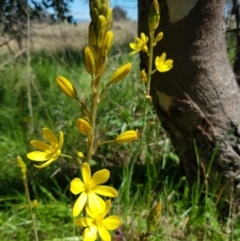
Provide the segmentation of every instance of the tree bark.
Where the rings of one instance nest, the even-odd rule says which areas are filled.
[[[163,30],[164,36],[155,48],[154,58],[166,51],[167,57],[174,60],[173,68],[169,72],[163,73],[155,73],[152,77],[152,94],[155,106],[162,125],[168,132],[179,156],[187,177],[191,183],[195,181],[199,170],[204,178],[209,167],[211,171],[208,178],[209,185],[215,185],[216,181],[220,181],[219,191],[229,193],[229,186],[234,187],[234,194],[240,194],[240,152],[239,148],[240,126],[240,95],[239,88],[228,60],[225,43],[225,38],[222,27],[225,0],[160,0],[160,25],[155,34]],[[147,23],[149,8],[152,1],[146,0],[139,0],[139,18],[138,27],[139,33],[144,32],[149,36]],[[147,68],[147,56],[141,52],[141,68]],[[213,159],[214,153],[218,155]],[[196,161],[198,156],[200,164]]]

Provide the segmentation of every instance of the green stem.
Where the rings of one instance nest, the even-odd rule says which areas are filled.
[[[135,163],[139,152],[142,148],[143,142],[144,144],[146,128],[146,124],[148,109],[149,98],[145,98],[144,102],[143,119],[143,123],[142,128],[141,135],[138,146],[129,165],[129,175],[127,179],[127,190],[126,195],[127,201],[129,201],[130,193],[130,187]],[[149,59],[148,65],[147,82],[147,90],[146,92],[147,96],[150,96],[151,79],[152,71],[153,56],[154,40],[154,31],[150,31],[149,33],[150,37],[150,43],[148,55]]]
[[[59,155],[67,158],[72,159],[72,156],[70,156],[65,154],[61,154]]]
[[[148,77],[147,84],[147,95],[151,96],[150,95],[151,79],[152,70],[153,54],[153,49],[154,45],[153,47],[154,37],[154,31],[150,31],[149,33],[150,41],[149,51],[148,53],[149,59],[148,66],[148,70],[147,79]]]
[[[23,184],[24,186],[27,199],[29,211],[30,211],[30,215],[32,220],[32,225],[34,232],[35,237],[35,241],[36,241],[40,240],[38,239],[38,235],[35,221],[35,216],[32,210],[30,197],[29,190],[28,186],[27,179],[23,179]]]
[[[88,140],[87,149],[87,153],[85,161],[89,163],[90,163],[91,158],[93,150],[93,146],[94,138],[96,123],[96,115],[98,100],[98,86],[92,86],[94,87],[92,88],[96,88],[93,92],[93,96],[91,110],[90,118],[91,132],[89,135]],[[96,81],[100,82],[99,81],[100,77],[99,75],[96,79],[93,84],[95,85]]]

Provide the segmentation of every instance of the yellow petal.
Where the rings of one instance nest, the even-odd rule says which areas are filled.
[[[83,241],[95,241],[97,237],[97,230],[96,226],[91,226],[90,228],[86,228],[83,233]]]
[[[109,186],[99,185],[94,189],[94,192],[100,195],[106,196],[109,197],[116,197],[118,196],[118,192],[113,188]]]
[[[64,137],[63,132],[59,131],[59,139],[58,148],[61,149],[64,141]]]
[[[85,189],[83,182],[78,178],[74,178],[71,182],[70,186],[70,190],[74,195],[75,193],[75,195],[80,193],[84,191]]]
[[[161,62],[164,62],[166,58],[166,53],[165,52],[163,53],[162,54],[159,58],[158,56],[159,60],[157,61]]]
[[[132,49],[137,50],[139,50],[138,45],[135,44],[137,43],[129,43],[129,45]]]
[[[27,154],[28,159],[36,161],[45,161],[51,158],[52,157],[52,153],[50,153],[39,151],[34,151]]]
[[[32,140],[31,142],[30,140],[30,144],[34,147],[42,151],[48,150],[50,147],[51,146],[46,143],[41,141],[36,140]]]
[[[105,227],[102,226],[98,226],[98,230],[99,236],[100,236],[102,240],[107,241],[111,241],[111,237],[108,231]]]
[[[50,144],[54,143],[57,144],[58,142],[58,140],[54,133],[49,129],[47,128],[43,128],[42,130],[43,134],[46,139]]]
[[[101,198],[93,192],[90,192],[88,195],[88,206],[93,212],[94,210],[93,214],[94,212],[97,216],[99,213],[100,212],[104,212],[105,208],[106,210],[106,205],[102,198]],[[92,217],[93,218],[96,216]]]
[[[53,158],[49,160],[44,163],[45,164],[39,165],[34,165],[36,168],[41,169],[46,167],[50,165],[54,160]]]
[[[73,207],[73,217],[75,217],[79,215],[83,209],[86,203],[87,199],[87,197],[88,197],[86,193],[82,192],[84,193],[81,193],[81,194],[76,201]]]
[[[101,221],[101,225],[102,225],[109,230],[113,230],[117,228],[118,228],[121,223],[121,219],[118,216],[112,215],[110,216],[105,219]]]
[[[93,219],[86,217],[81,217],[83,218],[79,218],[74,221],[77,226],[84,227],[92,226],[93,224]]]
[[[110,172],[106,169],[105,169],[95,172],[93,176],[92,177],[92,182],[96,185],[104,183],[108,180],[110,176]]]
[[[82,175],[84,183],[88,182],[89,180],[90,182],[91,176],[91,170],[89,164],[86,162],[84,162],[82,166]]]

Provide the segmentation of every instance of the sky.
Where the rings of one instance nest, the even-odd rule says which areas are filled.
[[[89,13],[89,3],[84,0],[74,0],[73,4],[72,2],[71,5],[71,15],[75,18],[73,19],[86,20],[90,20]],[[133,20],[137,20],[137,0],[129,0],[131,1],[125,0],[111,0],[111,7],[113,8],[117,6],[121,7],[122,8],[127,11],[127,17]]]

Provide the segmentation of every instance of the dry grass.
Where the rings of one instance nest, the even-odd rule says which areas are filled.
[[[33,51],[42,50],[53,51],[57,49],[61,49],[65,47],[71,47],[80,49],[87,45],[88,27],[89,23],[85,22],[84,23],[80,23],[76,26],[67,23],[57,24],[41,24],[31,23],[31,50]],[[115,35],[115,43],[120,43],[120,44],[132,41],[137,33],[137,23],[132,21],[119,21],[114,23],[112,29]],[[16,40],[11,40],[8,44],[1,47],[1,53],[7,53],[11,52],[15,54],[19,51],[19,47]],[[25,38],[22,43],[22,48],[25,48],[27,42]],[[0,38],[0,45],[8,39],[6,38]]]

